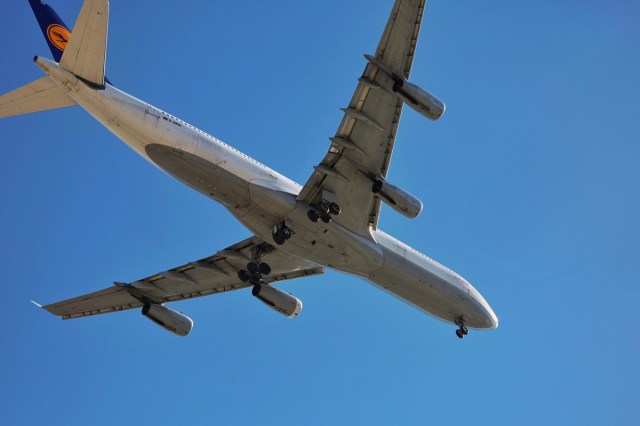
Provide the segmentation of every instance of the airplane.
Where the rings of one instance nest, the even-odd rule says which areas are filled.
[[[207,197],[220,203],[254,235],[214,254],[128,283],[114,282],[115,286],[41,307],[64,320],[140,308],[143,315],[176,335],[187,336],[193,328],[193,320],[165,305],[170,302],[248,288],[252,295],[274,310],[292,319],[301,312],[303,302],[273,285],[280,281],[322,274],[326,268],[357,276],[428,314],[456,326],[456,335],[462,339],[471,329],[497,329],[499,320],[483,296],[462,276],[379,229],[378,224],[382,202],[405,217],[416,218],[422,210],[422,201],[387,180],[393,148],[404,103],[430,120],[438,120],[446,110],[443,101],[408,80],[427,0],[396,0],[374,55],[365,55],[366,65],[326,153],[304,185],[297,183],[199,129],[174,116],[116,88],[105,76],[109,0],[85,0],[72,31],[44,0],[29,0],[54,59],[35,56],[33,61],[47,75],[0,97],[0,118],[78,105],[147,161]]]

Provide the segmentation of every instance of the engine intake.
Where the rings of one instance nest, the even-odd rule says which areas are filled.
[[[271,286],[267,284],[261,284],[253,286],[252,295],[259,299],[269,307],[278,312],[290,318],[296,317],[300,312],[303,305],[301,301],[295,297]]]
[[[405,80],[399,79],[393,83],[393,91],[408,105],[413,109],[422,115],[434,121],[439,119],[444,113],[446,108],[444,103],[439,98],[418,86]]]
[[[190,318],[183,314],[159,304],[145,304],[142,310],[142,314],[165,329],[180,336],[187,336],[193,327],[193,322]]]
[[[372,186],[372,192],[377,195],[388,205],[393,209],[403,215],[409,218],[414,218],[418,216],[422,210],[423,206],[422,202],[417,198],[411,194],[396,186],[389,183],[382,179],[377,179]]]

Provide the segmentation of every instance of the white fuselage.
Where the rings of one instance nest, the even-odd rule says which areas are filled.
[[[295,233],[279,250],[314,263],[362,277],[420,309],[448,322],[453,322],[462,315],[467,317],[467,326],[475,328],[495,328],[498,324],[497,318],[484,298],[462,277],[380,230],[371,230],[370,235],[363,237],[342,226],[335,220],[329,223],[309,221],[306,214],[310,207],[296,198],[302,187],[291,180],[187,123],[109,85],[97,90],[86,84],[54,62],[38,57],[36,63],[83,108],[140,155],[164,171],[207,196],[221,203],[247,228],[266,241],[271,241],[273,227],[284,220]]]

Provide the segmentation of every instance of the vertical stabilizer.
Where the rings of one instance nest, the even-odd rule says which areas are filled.
[[[55,61],[59,62],[70,38],[71,33],[66,25],[54,10],[42,0],[29,0],[30,5],[38,21],[39,25],[48,44]]]
[[[99,87],[104,87],[105,79],[105,69],[109,8],[109,0],[85,0],[75,25],[70,39],[59,62],[61,67],[71,72],[86,82]]]

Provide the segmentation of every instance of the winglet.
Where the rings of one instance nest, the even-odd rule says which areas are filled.
[[[40,304],[32,300],[31,299],[31,303],[32,303],[39,308],[40,308],[44,307]]]

